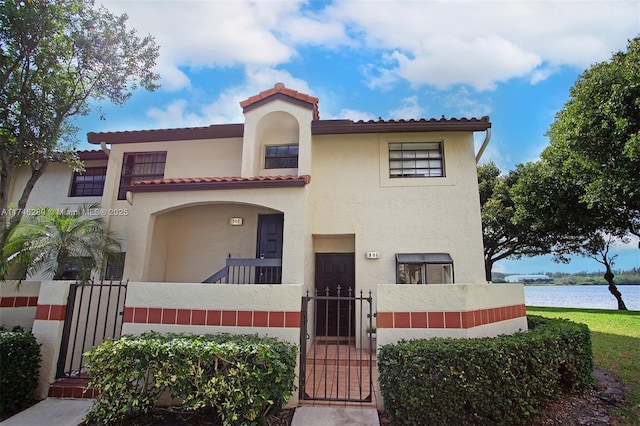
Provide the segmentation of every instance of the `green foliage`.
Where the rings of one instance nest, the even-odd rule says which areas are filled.
[[[491,338],[471,339],[436,338],[401,341],[396,344],[382,346],[378,356],[378,376],[385,405],[393,424],[439,424],[476,425],[481,424],[504,425],[522,424],[536,414],[542,403],[562,393],[591,386],[594,382],[590,335],[588,327],[565,320],[553,320],[529,316],[529,332]]]
[[[120,243],[115,236],[108,228],[103,218],[86,214],[97,209],[97,204],[80,206],[74,211],[67,209],[62,210],[46,207],[31,209],[39,214],[26,216],[16,228],[0,253],[0,279],[10,270],[23,278],[41,271],[46,276],[56,280],[65,278],[65,272],[74,266],[78,273],[76,279],[89,281],[91,272],[101,272],[108,259],[119,260]]]
[[[626,404],[615,411],[610,423],[616,425],[640,425],[640,365],[639,361],[640,355],[640,311],[621,311],[597,309],[556,308],[544,307],[528,307],[527,311],[533,314],[553,318],[566,318],[575,322],[586,324],[591,331],[595,368],[606,370],[619,378],[624,382],[626,389]]]
[[[563,109],[559,111],[548,133],[552,144],[540,155],[557,176],[567,183],[580,189],[580,200],[588,208],[594,208],[606,215],[598,225],[608,230],[617,228],[620,235],[629,232],[640,235],[640,134],[640,36],[628,42],[627,51],[614,53],[609,61],[594,64],[581,75],[570,91],[570,97]]]
[[[87,416],[87,420],[108,423],[118,422],[137,412],[147,412],[154,407],[163,392],[168,391],[172,398],[182,399],[184,409],[214,408],[224,425],[259,424],[266,420],[270,411],[278,411],[288,400],[294,390],[295,369],[298,349],[296,345],[281,342],[274,338],[260,337],[253,335],[208,335],[162,334],[147,332],[140,336],[123,336],[119,341],[106,341],[86,354],[93,387],[100,393]]]
[[[124,104],[138,87],[154,91],[159,76],[152,71],[160,49],[151,36],[139,37],[134,30],[127,29],[127,15],[113,15],[102,7],[96,7],[94,0],[29,0],[0,0],[0,99],[3,106],[0,115],[0,211],[5,211],[8,201],[14,167],[25,166],[30,174],[17,203],[17,215],[0,215],[0,249],[22,217],[32,188],[51,162],[60,161],[82,167],[73,151],[76,141],[76,129],[71,122],[74,117],[87,114],[91,110],[90,100],[107,100],[117,104]]]
[[[38,384],[40,361],[41,361],[40,346],[32,334],[19,330],[10,331],[0,330],[0,413],[14,410],[22,401],[32,399]]]
[[[522,217],[518,220],[516,213],[523,208],[519,206],[519,200],[514,193],[514,189],[518,184],[522,175],[526,172],[529,165],[522,166],[506,175],[502,175],[498,167],[492,162],[478,165],[477,169],[480,197],[483,234],[485,270],[487,282],[492,280],[492,268],[494,263],[505,258],[519,259],[523,256],[530,256],[549,253],[551,250],[552,242],[548,237],[547,233],[541,232],[533,226],[529,217]]]

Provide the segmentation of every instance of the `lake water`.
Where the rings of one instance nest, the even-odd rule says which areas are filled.
[[[524,285],[525,295],[525,304],[529,306],[563,307],[574,308],[617,309],[617,303],[615,298],[609,291],[607,285],[574,285],[556,286],[552,285],[546,286],[542,285],[538,286]],[[626,306],[630,310],[640,311],[640,285],[618,285],[618,289],[621,293]]]

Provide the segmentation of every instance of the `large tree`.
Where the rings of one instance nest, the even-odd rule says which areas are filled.
[[[516,214],[518,209],[513,194],[513,188],[519,181],[521,175],[526,175],[528,168],[533,165],[519,165],[516,170],[503,175],[494,162],[478,165],[477,170],[480,195],[484,250],[485,273],[487,281],[491,281],[493,265],[500,260],[507,258],[517,259],[523,256],[531,256],[549,253],[551,249],[552,243],[547,234],[534,226],[530,216],[522,215],[517,219]]]
[[[621,233],[630,233],[640,237],[640,36],[629,42],[627,52],[615,52],[610,61],[594,64],[582,74],[571,89],[569,99],[562,110],[558,112],[549,130],[550,145],[540,156],[555,173],[581,189],[581,200],[590,208],[597,208],[603,216],[599,225],[608,228],[618,228]]]
[[[533,233],[544,236],[556,261],[568,262],[568,255],[579,255],[592,258],[603,265],[606,269],[604,276],[609,285],[609,289],[616,299],[619,309],[627,309],[614,282],[612,268],[614,257],[609,250],[614,240],[625,240],[625,232],[616,225],[616,221],[611,221],[611,213],[592,204],[584,199],[584,191],[580,183],[581,177],[566,170],[558,170],[543,159],[535,163],[530,163],[511,190],[515,206],[514,220],[519,223],[527,223]]]
[[[159,76],[152,71],[158,52],[158,47],[151,36],[141,37],[126,27],[127,15],[115,16],[102,7],[96,8],[93,0],[2,0],[0,4],[0,112],[0,213],[0,249],[4,246],[10,233],[20,221],[33,187],[52,161],[62,161],[81,167],[73,152],[76,141],[72,118],[79,115],[87,115],[91,108],[89,100],[108,100],[116,104],[124,104],[138,87],[154,91]],[[29,167],[30,175],[16,205],[8,211],[12,172],[19,166]]]
[[[570,91],[570,98],[556,116],[549,130],[550,145],[544,150],[533,178],[522,186],[519,197],[523,204],[530,200],[526,208],[522,208],[521,214],[536,217],[538,226],[557,238],[553,253],[561,259],[568,254],[578,254],[593,258],[605,266],[605,278],[609,284],[609,290],[617,299],[619,309],[627,309],[613,280],[609,250],[612,239],[625,239],[628,234],[640,235],[640,36],[628,43],[627,52],[615,52],[610,61],[594,64],[580,76]]]

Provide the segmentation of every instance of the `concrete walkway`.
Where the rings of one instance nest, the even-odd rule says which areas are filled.
[[[52,425],[63,426],[77,426],[82,424],[82,419],[94,401],[93,399],[69,399],[47,398],[27,409],[1,422],[0,425],[5,426],[48,426]]]
[[[304,406],[296,408],[292,422],[292,426],[379,426],[379,420],[376,408],[324,407],[314,406]]]
[[[77,426],[82,424],[82,419],[92,404],[94,400],[90,399],[68,399],[48,398],[31,407],[1,422],[1,426],[49,426],[54,424],[58,426]],[[325,407],[311,406],[296,407],[291,426],[379,426],[378,414],[376,408]]]

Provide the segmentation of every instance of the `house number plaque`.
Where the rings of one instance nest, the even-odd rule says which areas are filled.
[[[233,226],[239,226],[243,225],[243,218],[241,217],[233,217],[229,219],[229,224]]]

